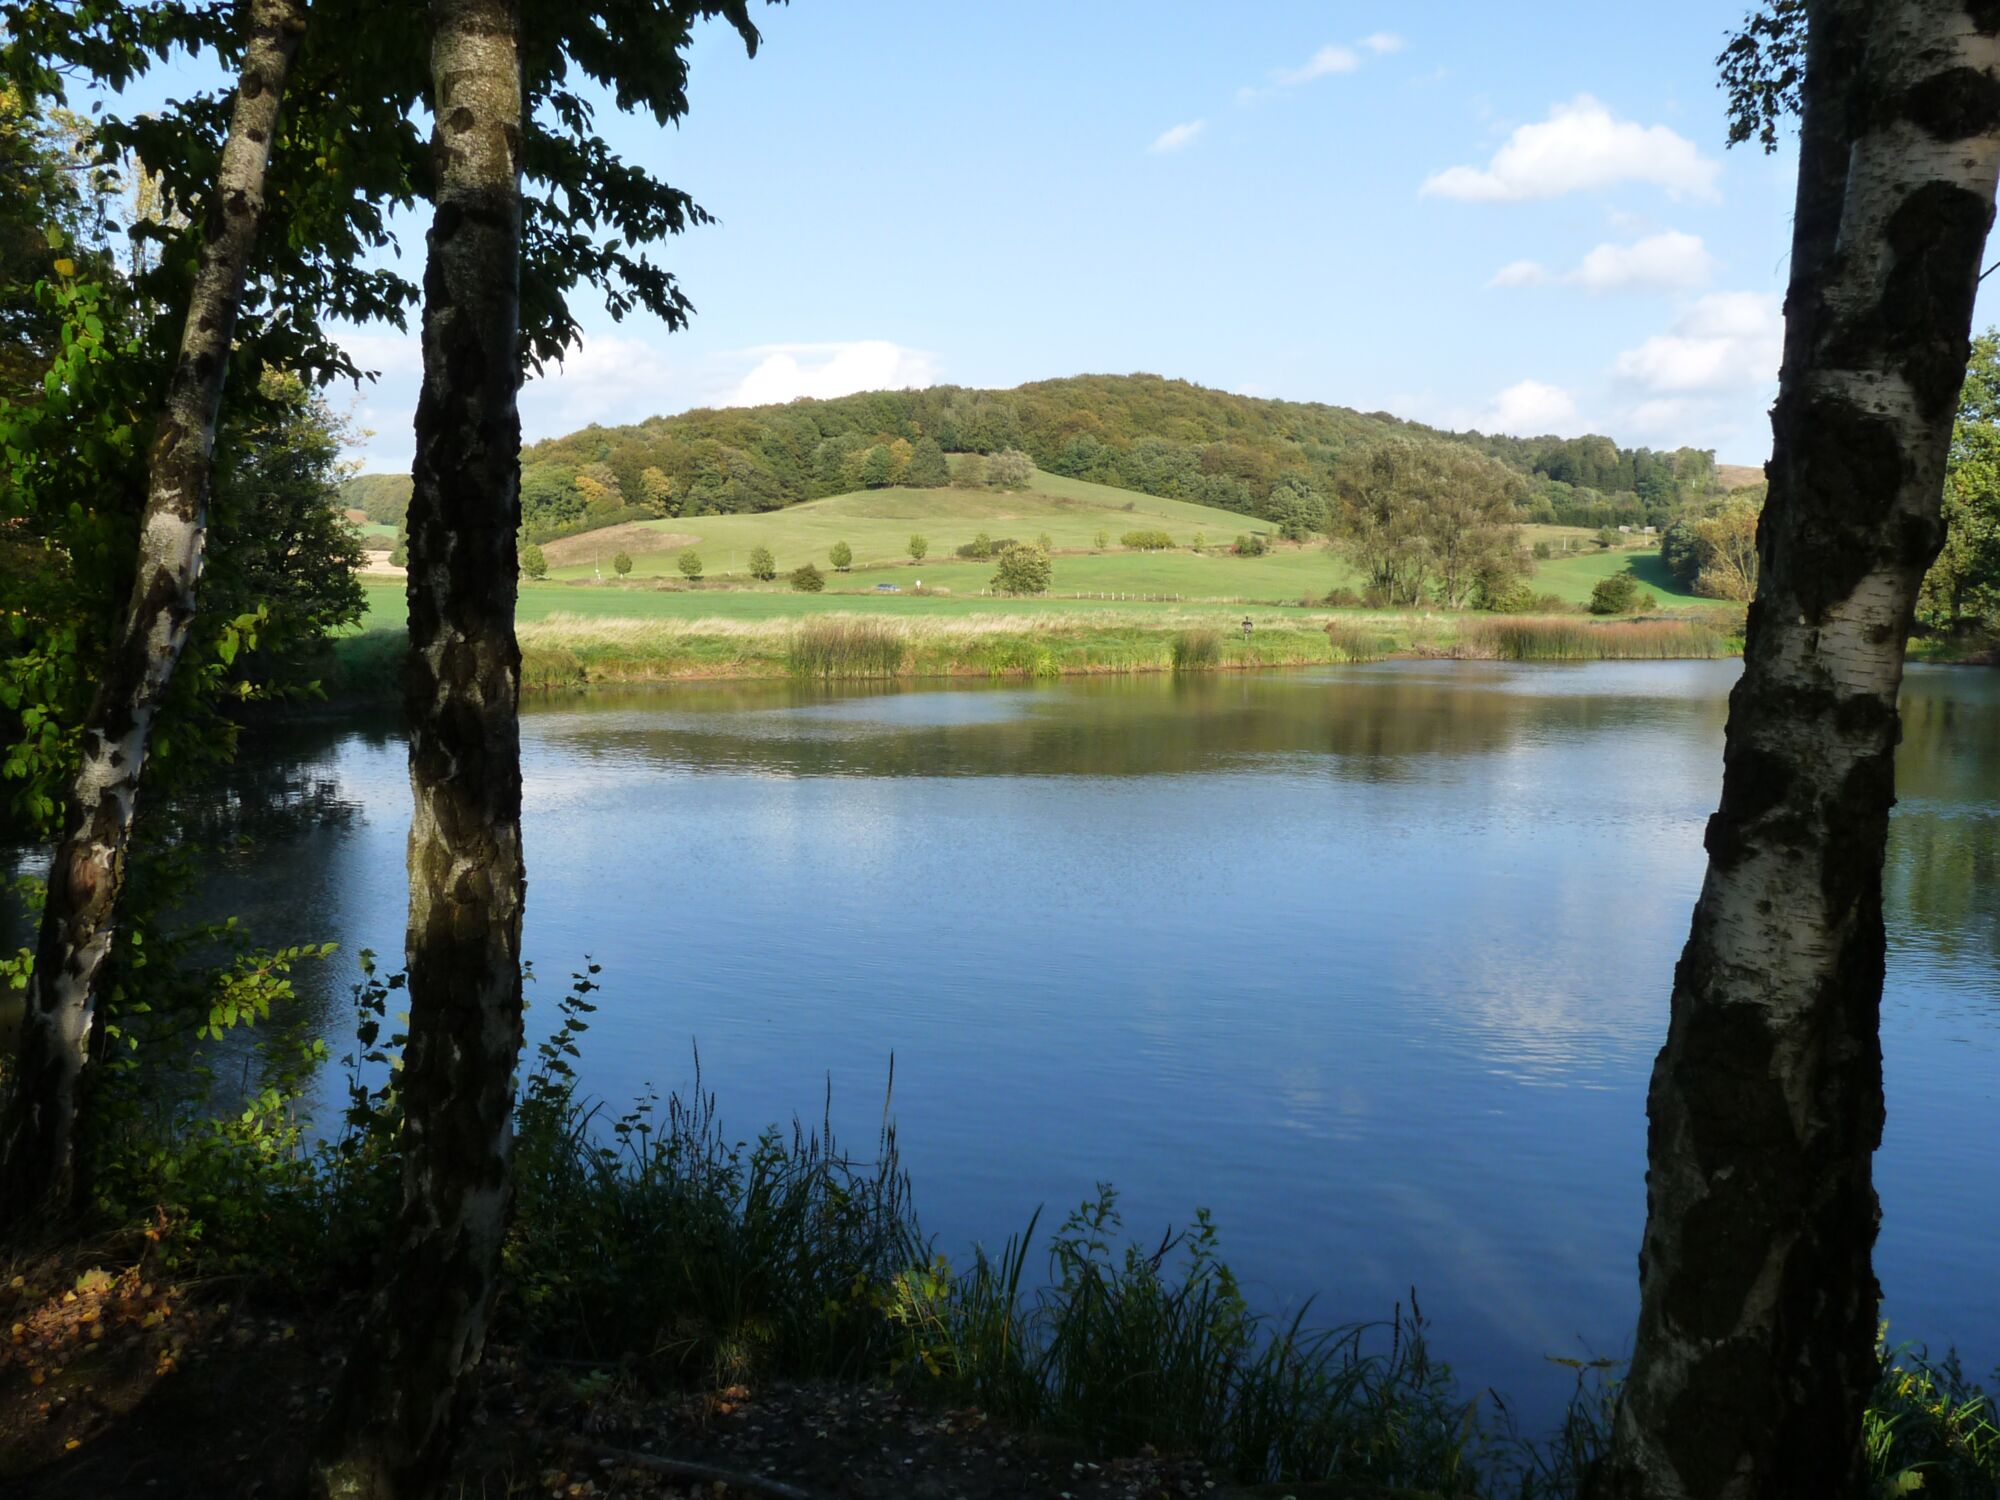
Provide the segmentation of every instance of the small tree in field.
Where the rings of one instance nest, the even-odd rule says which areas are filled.
[[[614,555],[613,564],[614,572],[621,578],[628,576],[632,571],[634,565],[631,556],[623,550]]]
[[[816,593],[824,590],[824,578],[818,569],[809,562],[794,570],[789,576],[789,584],[792,589],[799,592]]]
[[[519,563],[522,574],[527,578],[538,580],[546,577],[548,570],[548,563],[540,545],[529,544],[521,548],[519,555]]]
[[[1600,615],[1617,615],[1631,613],[1643,607],[1650,600],[1642,592],[1636,579],[1630,573],[1620,573],[1602,579],[1593,588],[1589,604],[1590,613]]]
[[[1024,487],[1030,482],[1035,470],[1033,462],[1027,454],[1017,449],[1006,449],[992,455],[987,461],[985,471],[987,483],[990,487],[1010,491]]]
[[[913,561],[921,561],[927,556],[928,548],[927,538],[921,534],[912,534],[909,538],[907,544],[907,551]]]
[[[1110,541],[1109,532],[1101,529],[1094,535],[1094,546],[1096,551],[1103,552],[1108,548]]]
[[[853,556],[850,546],[844,540],[835,543],[829,553],[831,563],[837,572],[846,572],[851,565]]]
[[[760,545],[753,548],[749,556],[748,567],[753,577],[763,581],[770,581],[776,577],[775,558],[767,547]]]
[[[677,556],[677,568],[690,581],[700,580],[703,572],[703,562],[698,552],[691,548],[683,551]]]
[[[1042,594],[1048,590],[1052,575],[1052,567],[1048,553],[1038,546],[1017,546],[1008,547],[1001,555],[990,584],[996,592],[1014,595]]]

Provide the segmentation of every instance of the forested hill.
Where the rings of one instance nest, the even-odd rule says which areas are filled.
[[[1442,431],[1379,412],[1243,396],[1147,374],[1078,376],[992,391],[943,386],[749,408],[704,409],[619,427],[595,427],[534,445],[523,454],[524,529],[532,536],[548,536],[635,517],[760,511],[862,488],[950,483],[944,455],[1021,451],[1049,472],[1256,515],[1265,514],[1291,490],[1331,495],[1333,470],[1346,453],[1396,436],[1474,446],[1527,477],[1523,517],[1597,526],[1645,520],[1661,526],[1682,503],[1720,488],[1711,451],[1623,449],[1606,437],[1524,439]],[[390,522],[407,488],[362,475],[349,501]]]

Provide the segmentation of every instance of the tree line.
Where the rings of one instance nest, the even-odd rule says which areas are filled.
[[[1622,448],[1604,437],[1519,439],[1442,431],[1380,413],[1240,396],[1148,374],[1051,379],[1000,392],[945,386],[742,409],[700,410],[623,427],[594,427],[528,447],[523,456],[523,506],[534,539],[632,518],[756,512],[868,488],[944,485],[947,454],[956,473],[972,458],[990,466],[1010,451],[1051,473],[1280,522],[1293,494],[1330,493],[1333,473],[1348,455],[1392,438],[1469,448],[1521,474],[1520,519],[1582,525],[1662,524],[1675,508],[1718,489],[1713,453],[1685,448],[1668,452]],[[366,475],[351,491],[374,519],[394,524],[398,481]]]

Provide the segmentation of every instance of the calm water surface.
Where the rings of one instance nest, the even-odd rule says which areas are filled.
[[[1255,1299],[1275,1309],[1313,1292],[1327,1319],[1381,1315],[1415,1283],[1442,1351],[1472,1385],[1494,1384],[1542,1421],[1568,1382],[1543,1356],[1623,1352],[1635,1306],[1635,1252],[1643,1214],[1644,1088],[1702,869],[1701,828],[1716,800],[1729,662],[1537,668],[1415,663],[1187,681],[1153,678],[1023,687],[685,687],[537,704],[525,716],[528,953],[544,976],[530,1026],[550,1023],[559,978],[592,954],[607,985],[582,1069],[590,1091],[613,1101],[690,1082],[694,1051],[739,1131],[816,1110],[830,1078],[837,1126],[869,1145],[892,1052],[896,1115],[925,1223],[953,1255],[1115,1182],[1136,1235],[1209,1206]],[[2000,676],[1972,670],[1912,672],[1889,881],[1891,950],[1884,1022],[1889,1097],[1880,1264],[1894,1333],[1958,1343],[1979,1371],[2000,1363],[2000,1152]],[[407,798],[403,750],[390,728],[301,730],[261,747],[283,770],[244,790],[260,835],[211,893],[216,909],[246,912],[268,938],[400,949]],[[343,1016],[344,968],[321,995],[331,1027]]]

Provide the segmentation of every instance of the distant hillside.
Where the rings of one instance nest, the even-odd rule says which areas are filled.
[[[1580,525],[1665,524],[1685,502],[1721,492],[1712,451],[1623,448],[1603,436],[1521,438],[1441,431],[1385,413],[1242,396],[1148,374],[1079,376],[994,391],[945,386],[749,408],[705,409],[620,427],[593,427],[531,446],[523,454],[524,531],[538,540],[630,521],[760,512],[861,489],[945,484],[944,454],[990,454],[1019,449],[1045,472],[1267,519],[1290,499],[1330,495],[1334,468],[1348,452],[1396,437],[1470,445],[1517,470],[1530,480],[1522,519]],[[380,483],[367,499],[348,497],[378,519],[400,499],[386,476],[369,475],[352,484]]]
[[[1764,469],[1760,466],[1717,464],[1717,480],[1723,489],[1730,491],[1748,488],[1764,484],[1766,480]]]

